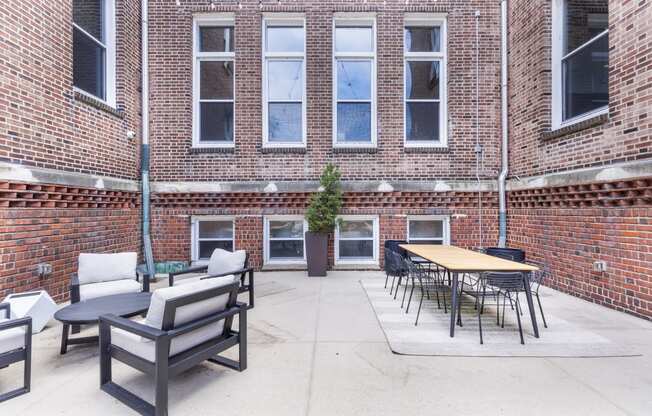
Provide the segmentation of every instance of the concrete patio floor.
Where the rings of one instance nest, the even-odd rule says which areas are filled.
[[[170,387],[170,415],[356,415],[430,415],[447,414],[470,415],[649,415],[652,411],[652,354],[623,358],[488,358],[399,356],[391,352],[359,280],[365,278],[385,279],[380,272],[330,272],[327,278],[306,278],[304,272],[269,272],[256,274],[258,293],[256,307],[249,314],[249,368],[241,374],[206,362],[172,380]],[[53,320],[47,329],[34,337],[32,392],[0,404],[0,415],[110,415],[133,414],[129,409],[99,390],[98,352],[94,347],[72,346],[64,357],[58,354],[61,326]],[[577,300],[577,308],[595,308],[608,324],[628,326],[622,340],[634,339],[652,346],[652,323]],[[114,379],[148,400],[153,399],[149,378],[114,361]],[[5,390],[15,385],[22,375],[21,364],[0,370],[0,388]],[[553,303],[556,296],[567,296],[554,293],[545,300]],[[97,328],[88,328],[83,332],[94,332]]]

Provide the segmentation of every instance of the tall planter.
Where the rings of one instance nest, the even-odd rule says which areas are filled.
[[[307,262],[308,276],[310,277],[327,276],[328,258],[327,246],[328,242],[328,234],[317,232],[313,232],[307,231],[305,235],[306,254]]]

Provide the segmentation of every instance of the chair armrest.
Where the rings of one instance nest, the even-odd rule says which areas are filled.
[[[71,277],[70,290],[70,297],[71,303],[78,303],[80,300],[80,286],[79,279],[77,273],[73,273]]]
[[[10,303],[0,303],[0,310],[5,310],[6,312],[6,318],[9,319],[11,315],[10,314]]]
[[[151,340],[155,340],[167,334],[167,332],[124,318],[111,314],[106,314],[99,317],[100,326],[104,328],[115,327],[140,336]]]
[[[223,311],[218,314],[213,315],[199,319],[167,332],[168,335],[172,338],[182,335],[218,321],[223,320],[229,317],[237,315],[244,311],[246,314],[247,306],[248,305],[238,302],[238,304]]]
[[[248,267],[243,269],[223,273],[219,274],[211,275],[203,277],[200,279],[204,279],[220,277],[231,275],[242,275],[247,273],[254,270],[252,269],[254,268]]]
[[[173,286],[174,282],[174,277],[179,275],[191,273],[196,273],[207,272],[208,266],[209,265],[198,265],[200,266],[195,266],[186,268],[178,271],[168,273],[169,279],[169,286]]]
[[[9,329],[22,326],[26,326],[28,330],[29,335],[31,336],[32,318],[28,316],[22,318],[12,319],[8,321],[0,323],[0,331]]]

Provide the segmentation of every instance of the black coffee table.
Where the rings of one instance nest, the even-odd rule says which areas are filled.
[[[55,313],[54,318],[63,323],[63,330],[60,354],[65,354],[69,344],[77,344],[96,343],[98,340],[98,336],[69,338],[70,326],[74,325],[98,323],[100,315],[111,314],[126,318],[136,316],[148,310],[151,298],[151,293],[145,292],[138,292],[105,296],[91,299],[66,306]]]

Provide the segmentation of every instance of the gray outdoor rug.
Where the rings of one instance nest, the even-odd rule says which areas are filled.
[[[617,336],[619,331],[629,330],[618,326],[610,326],[590,312],[577,313],[577,302],[590,310],[596,306],[557,292],[552,296],[541,297],[549,328],[544,328],[540,316],[538,318],[540,337],[535,339],[524,295],[521,304],[526,308],[522,317],[525,345],[520,344],[515,311],[507,305],[504,329],[496,325],[496,305],[486,306],[482,319],[484,345],[480,345],[477,316],[473,298],[465,296],[462,306],[463,327],[456,326],[455,338],[449,338],[450,314],[438,309],[436,300],[424,300],[418,325],[414,326],[420,295],[416,289],[408,315],[400,306],[403,293],[402,286],[395,301],[389,293],[389,287],[384,289],[384,279],[369,279],[361,282],[392,351],[397,354],[408,355],[441,356],[510,357],[616,357],[640,355],[644,350],[643,346],[627,342]],[[627,324],[632,317],[624,317]],[[602,309],[607,314],[616,312]],[[450,305],[450,296],[446,298]]]

